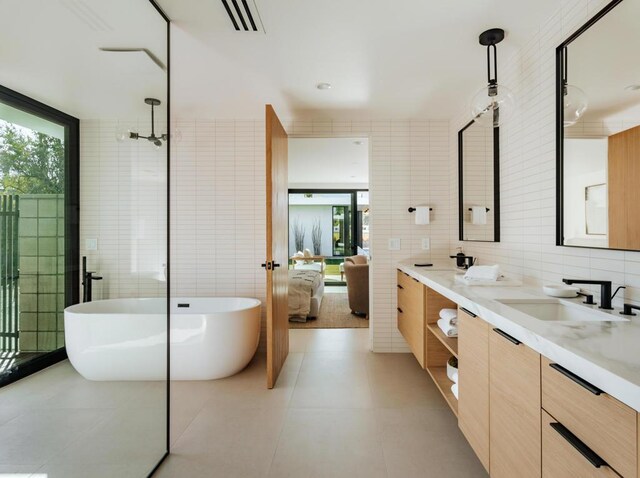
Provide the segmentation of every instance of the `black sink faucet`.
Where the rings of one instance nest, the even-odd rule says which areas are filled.
[[[86,256],[83,256],[82,261],[82,274],[83,296],[83,302],[90,302],[92,299],[92,280],[102,280],[102,277],[98,276],[94,276],[95,272],[87,271],[87,260]]]
[[[612,282],[610,281],[589,280],[575,279],[563,279],[563,282],[569,285],[575,284],[596,285],[601,285],[601,304],[600,308],[606,310],[613,310],[612,304],[612,300],[620,289],[624,289],[624,286],[618,288],[612,296]]]
[[[455,259],[456,259],[456,264],[458,268],[462,268],[467,269],[474,265],[476,260],[473,256],[467,256],[463,254],[460,254],[456,255],[451,255],[450,258]]]

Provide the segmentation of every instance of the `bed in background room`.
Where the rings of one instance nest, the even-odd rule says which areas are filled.
[[[288,303],[289,301],[289,320],[295,322],[305,322],[309,318],[314,318],[318,316],[322,300],[324,289],[323,275],[319,272],[310,270],[289,270]]]

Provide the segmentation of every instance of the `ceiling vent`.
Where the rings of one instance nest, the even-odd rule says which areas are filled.
[[[237,31],[252,32],[264,32],[264,28],[254,0],[221,0],[226,12],[229,17],[234,29]]]

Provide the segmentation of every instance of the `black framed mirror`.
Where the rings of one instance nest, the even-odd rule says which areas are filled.
[[[458,167],[459,241],[500,242],[499,150],[499,127],[489,128],[472,120],[458,132]]]
[[[634,61],[636,46],[640,44],[640,31],[637,27],[637,19],[640,14],[640,2],[613,0],[556,48],[556,151],[557,155],[556,244],[560,246],[640,251],[640,197],[637,186],[640,176],[638,157],[640,150],[640,64]]]

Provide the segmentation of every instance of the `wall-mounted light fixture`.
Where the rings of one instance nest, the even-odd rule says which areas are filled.
[[[576,124],[588,107],[588,98],[584,91],[573,85],[568,85],[568,51],[566,45],[562,52],[563,59],[562,70],[563,104],[563,120],[564,128]]]
[[[145,98],[144,102],[151,106],[151,132],[149,136],[144,136],[135,131],[129,130],[128,132],[128,137],[133,140],[144,139],[152,143],[159,149],[168,138],[168,134],[161,134],[156,137],[155,130],[155,122],[154,107],[160,105],[161,101],[155,98]],[[116,131],[116,139],[121,142],[127,137],[127,134],[123,131]]]
[[[498,84],[497,79],[497,50],[496,45],[504,39],[505,33],[503,29],[495,28],[486,31],[480,34],[479,39],[480,44],[487,47],[487,73],[488,85],[477,92],[472,101],[471,108],[471,114],[473,119],[477,122],[488,127],[498,127],[507,119],[512,115],[515,108],[515,102],[513,94],[507,87]]]

